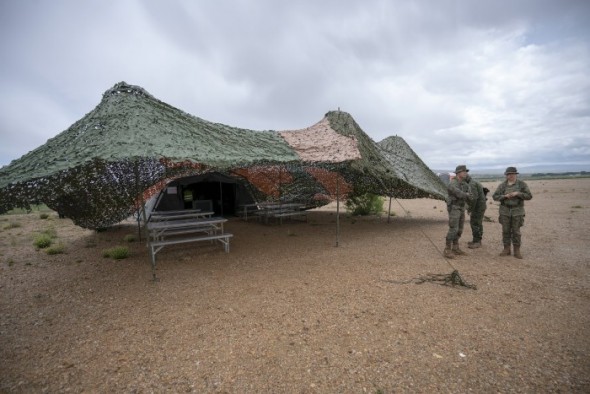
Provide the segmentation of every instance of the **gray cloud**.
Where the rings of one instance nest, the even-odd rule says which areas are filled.
[[[392,134],[403,136],[432,169],[452,168],[461,161],[473,168],[504,167],[506,163],[590,163],[590,76],[590,29],[585,19],[590,13],[590,3],[576,0],[557,2],[548,0],[476,2],[454,0],[428,1],[345,0],[284,2],[267,0],[198,2],[179,0],[165,2],[150,0],[117,2],[60,0],[52,2],[0,2],[0,48],[5,57],[0,65],[0,165],[9,163],[68,127],[99,103],[102,93],[120,80],[142,86],[159,99],[204,119],[251,129],[293,129],[305,127],[319,121],[325,112],[339,108],[350,113],[376,142]]]

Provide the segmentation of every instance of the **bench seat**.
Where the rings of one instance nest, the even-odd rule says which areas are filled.
[[[229,233],[221,233],[219,234],[208,234],[200,236],[183,238],[176,238],[157,240],[150,242],[150,248],[153,266],[155,267],[155,259],[157,252],[161,250],[165,246],[185,243],[205,241],[212,241],[216,240],[221,242],[224,246],[225,253],[229,253],[229,241],[233,234]]]
[[[213,226],[203,226],[199,227],[194,227],[183,229],[175,229],[165,230],[157,234],[152,234],[152,236],[155,235],[159,238],[156,239],[159,240],[163,237],[167,237],[172,236],[189,234],[196,233],[214,234],[217,228]]]
[[[282,225],[282,218],[299,217],[304,217],[307,221],[307,211],[303,210],[283,209],[278,209],[270,211],[270,210],[256,212],[255,214],[263,218],[266,224],[269,218],[274,218],[278,219]]]
[[[286,211],[288,212],[283,212],[275,214],[269,215],[272,217],[278,217],[278,218],[282,217],[301,216],[307,216],[307,212],[305,211]]]

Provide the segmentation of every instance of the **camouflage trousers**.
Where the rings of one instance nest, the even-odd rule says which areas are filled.
[[[450,242],[456,243],[461,236],[463,231],[465,218],[465,210],[463,207],[451,206],[448,209],[449,221],[448,223],[449,227],[448,232],[446,236],[446,243],[452,243]]]
[[[470,217],[470,225],[472,232],[473,242],[481,242],[483,235],[483,220],[485,211],[485,207],[483,210],[476,210],[471,212]]]
[[[524,215],[509,216],[507,215],[499,215],[499,222],[502,226],[502,236],[504,245],[510,245],[511,243],[516,246],[521,246],[521,234],[520,229],[524,224]]]

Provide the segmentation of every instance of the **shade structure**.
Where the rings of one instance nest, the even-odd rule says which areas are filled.
[[[387,162],[389,167],[393,173],[393,176],[401,181],[403,185],[391,189],[386,195],[391,197],[406,198],[429,197],[436,196],[445,198],[446,194],[446,185],[440,182],[440,178],[432,171],[428,167],[412,149],[403,138],[396,136],[390,136],[379,142],[378,145],[384,158]]]
[[[254,131],[207,121],[186,113],[155,98],[141,87],[121,82],[106,91],[97,107],[67,129],[41,146],[0,169],[0,214],[15,207],[27,208],[30,204],[42,202],[82,227],[96,229],[110,226],[128,217],[145,201],[163,189],[170,182],[178,178],[215,172],[244,181],[257,200],[296,200],[312,207],[328,204],[339,194],[372,192],[381,195],[408,198],[427,197],[445,199],[445,185],[420,161],[397,161],[396,157],[416,156],[406,143],[394,146],[378,144],[371,140],[347,112],[330,111],[317,123],[305,129],[281,131]]]

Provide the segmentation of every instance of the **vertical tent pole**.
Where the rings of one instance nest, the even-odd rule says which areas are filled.
[[[220,206],[221,214],[222,218],[224,216],[223,207],[223,192],[222,183],[220,180],[219,184],[220,186]]]
[[[283,200],[282,187],[281,189],[282,179],[282,165],[279,165],[279,183],[278,187],[279,197],[279,205],[282,205],[284,201]],[[282,217],[279,217],[279,224],[282,225]]]
[[[145,207],[145,202],[143,198],[143,190],[140,190],[139,183],[139,173],[138,162],[136,159],[134,162],[135,190],[136,196],[140,195],[141,201],[141,207],[138,207],[137,211],[137,215],[138,233],[139,242],[141,242],[141,217],[143,213],[144,222],[147,222],[146,218]]]
[[[141,212],[139,207],[137,210],[137,219],[138,233],[138,237],[140,243],[141,241],[141,226],[140,222],[141,218]]]
[[[390,195],[389,201],[388,218],[387,222],[389,223],[390,222],[391,214],[391,208],[392,198]]]
[[[236,214],[236,212],[238,212],[238,197],[239,192],[238,190],[238,186],[237,181],[235,184],[234,182],[234,188],[233,203],[233,207],[234,217]]]
[[[336,175],[336,187],[337,207],[337,213],[336,222],[337,226],[336,239],[336,247],[340,246],[339,245],[340,226],[339,221],[339,178],[337,173]]]
[[[279,178],[278,191],[279,197],[278,195],[279,203],[280,205],[282,202],[282,192],[281,188],[282,180],[282,167],[283,166],[279,165]]]

